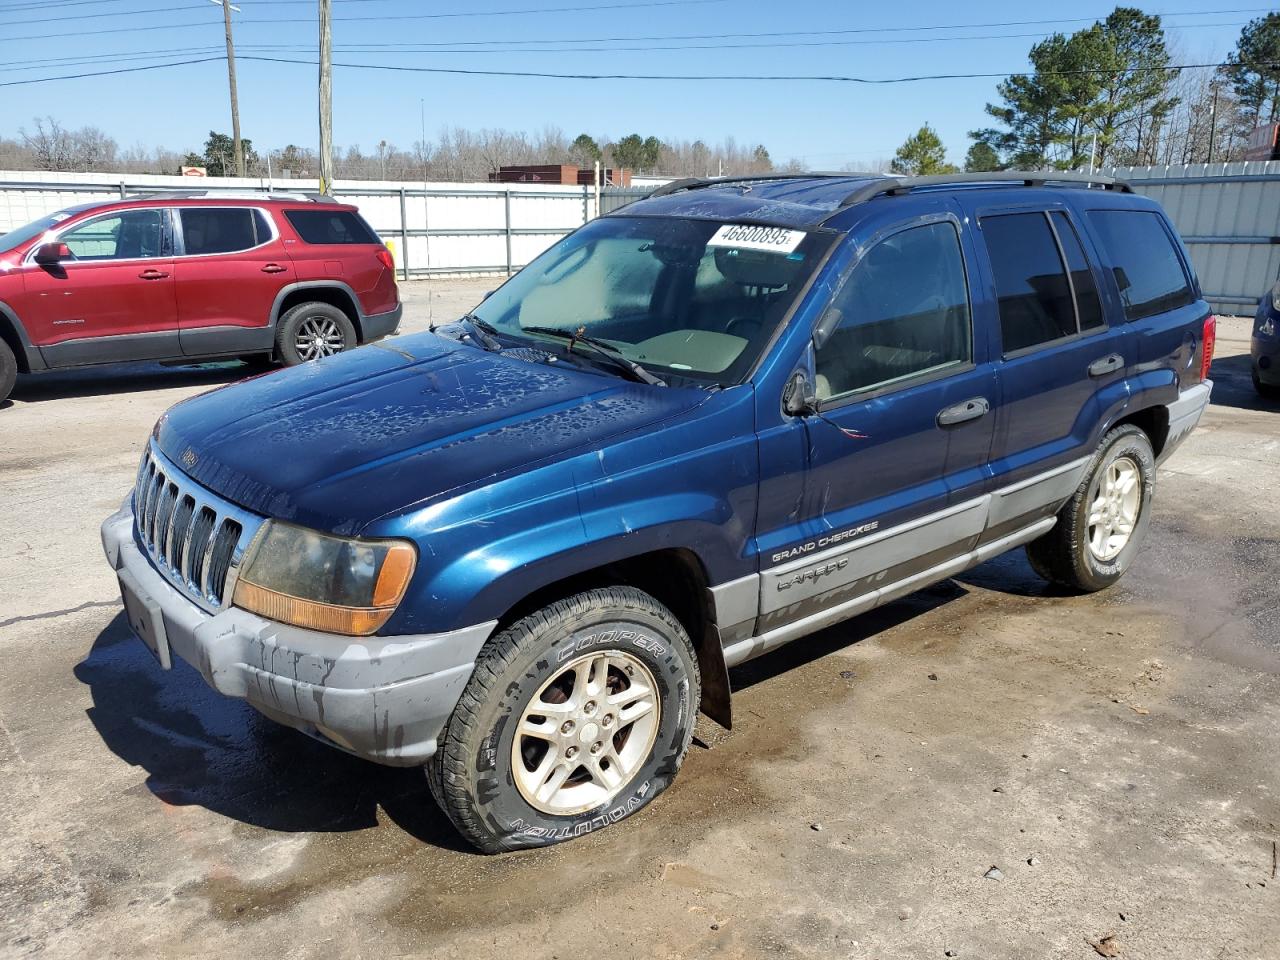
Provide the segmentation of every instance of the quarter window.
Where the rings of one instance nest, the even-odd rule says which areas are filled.
[[[909,229],[878,242],[859,262],[829,309],[839,312],[839,323],[817,352],[817,395],[820,400],[888,386],[897,382],[967,364],[972,358],[970,311],[963,259],[956,229],[950,222],[942,222]]]
[[[379,240],[363,220],[349,210],[287,210],[284,214],[304,242],[310,244],[377,244]]]
[[[250,249],[270,239],[269,231],[261,235],[265,226],[250,208],[189,207],[178,210],[182,226],[184,251],[188,255],[203,255],[236,252]]]
[[[67,246],[78,261],[95,261],[152,258],[167,255],[164,216],[161,210],[136,209],[98,218],[71,229],[61,235],[58,239]]]
[[[1090,211],[1087,216],[1100,238],[1113,270],[1128,320],[1136,320],[1172,310],[1193,302],[1196,298],[1172,239],[1158,214],[1146,211],[1114,210],[1110,211]]]

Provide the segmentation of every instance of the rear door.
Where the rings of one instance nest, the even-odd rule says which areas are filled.
[[[1124,394],[1129,337],[1122,325],[1108,326],[1098,293],[1099,278],[1086,253],[1074,214],[1063,205],[1047,204],[1040,208],[978,210],[978,222],[999,315],[999,401],[996,411],[992,463],[994,499],[988,539],[1033,522],[1053,509],[1072,492],[1092,451],[1093,435],[1105,407]]]
[[[128,208],[96,215],[71,226],[53,238],[69,247],[73,259],[45,266],[32,262],[30,253],[23,269],[24,292],[14,306],[32,339],[54,366],[125,360],[164,358],[178,355],[172,236],[167,211],[161,208]]]
[[[183,354],[193,356],[267,350],[272,346],[272,310],[280,290],[295,279],[294,266],[268,213],[262,208],[245,205],[193,205],[174,208],[178,232],[178,254],[175,270],[179,324]]]
[[[792,429],[805,430],[808,461],[800,501],[783,502],[762,488],[760,518],[762,559],[761,632],[872,596],[878,588],[936,570],[971,550],[986,520],[981,496],[992,429],[991,407],[994,379],[980,338],[976,351],[960,220],[949,213],[916,218],[879,231],[833,298],[815,343],[815,370],[819,415],[798,419]],[[761,438],[766,476],[773,443],[787,444],[785,436]]]
[[[1182,371],[1191,363],[1210,308],[1200,297],[1189,262],[1184,260],[1178,241],[1164,216],[1154,209],[1089,209],[1084,218],[1098,240],[1099,251],[1117,299],[1124,314],[1131,347],[1127,358],[1130,375],[1139,386],[1145,374],[1154,374],[1153,380],[1167,379],[1169,370]]]

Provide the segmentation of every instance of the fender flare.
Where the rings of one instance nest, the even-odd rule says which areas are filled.
[[[349,284],[337,279],[325,279],[321,280],[310,280],[294,281],[282,287],[277,293],[272,304],[268,325],[273,328],[277,325],[282,312],[281,308],[284,301],[289,295],[300,290],[324,289],[340,291],[348,298],[357,319],[357,333],[361,334],[366,315],[360,305],[360,300]]]
[[[17,314],[7,303],[0,301],[0,338],[12,347],[17,346],[15,353],[18,359],[20,372],[26,373],[43,371],[48,367],[39,348],[33,344]]]

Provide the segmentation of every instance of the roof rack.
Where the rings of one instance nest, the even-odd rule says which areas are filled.
[[[1037,187],[1053,184],[1066,184],[1088,187],[1094,186],[1116,191],[1130,193],[1134,192],[1130,184],[1126,181],[1102,175],[1069,171],[995,171],[990,172],[945,174],[909,177],[884,177],[861,185],[845,197],[840,204],[842,208],[854,205],[882,195],[895,196],[923,187],[954,185],[1015,184],[1031,187]]]
[[[869,175],[850,172],[824,172],[776,173],[703,178],[695,177],[674,180],[660,186],[648,194],[647,198],[661,197],[682,191],[701,189],[709,187],[742,183],[830,178],[853,179]]]
[[[208,199],[231,200],[276,200],[322,202],[334,202],[330,196],[313,193],[270,191],[237,190],[233,188],[208,190],[151,190],[128,194],[130,199]]]

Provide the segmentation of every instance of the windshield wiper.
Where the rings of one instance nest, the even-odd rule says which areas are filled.
[[[470,337],[486,350],[492,352],[500,351],[503,345],[493,336],[499,332],[492,324],[473,314],[465,314],[459,321],[464,327]]]
[[[647,370],[638,363],[626,357],[617,347],[605,341],[585,335],[580,327],[576,333],[543,326],[522,327],[522,332],[542,334],[566,341],[566,352],[571,354],[575,345],[580,344],[592,348],[598,355],[611,363],[617,368],[626,372],[633,380],[656,386],[667,386],[665,382]]]

